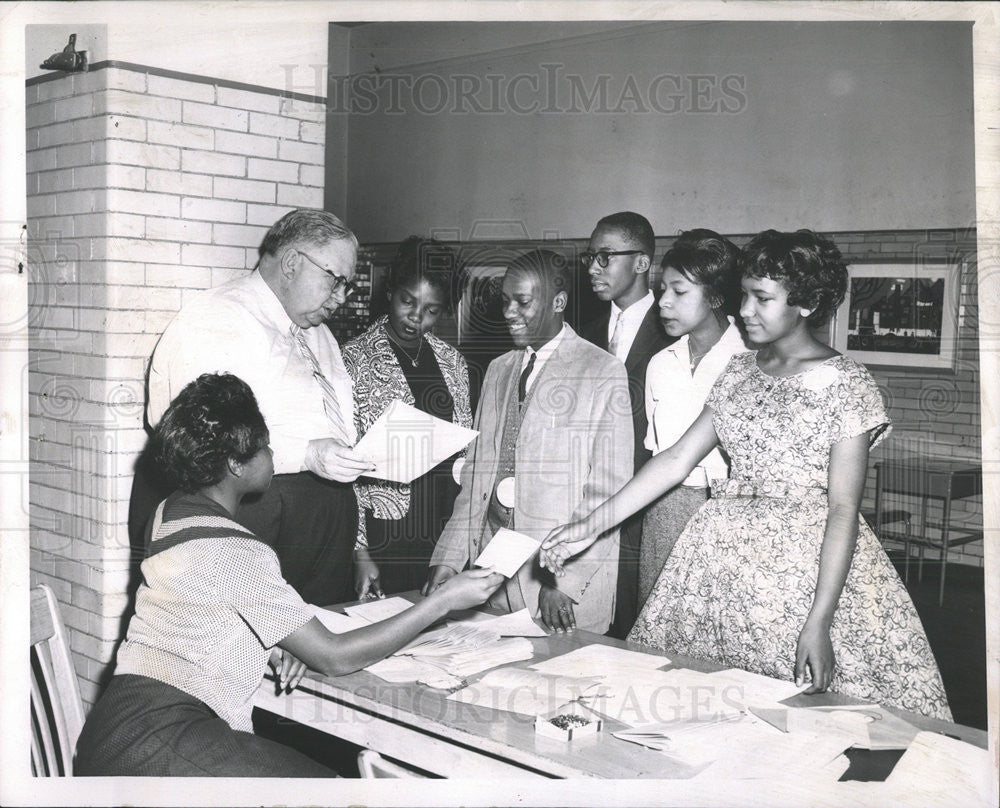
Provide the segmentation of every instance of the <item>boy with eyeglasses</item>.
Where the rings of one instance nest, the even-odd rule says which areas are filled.
[[[602,217],[594,228],[587,250],[581,254],[581,262],[589,277],[592,289],[599,299],[610,303],[607,313],[581,330],[581,336],[618,357],[625,365],[628,377],[634,435],[634,464],[636,473],[652,455],[643,444],[648,427],[644,399],[646,368],[652,356],[673,342],[660,325],[655,298],[649,287],[649,272],[655,254],[655,240],[652,226],[644,216],[633,212],[621,212]],[[642,513],[622,523],[615,618],[607,634],[624,639],[637,616],[638,558],[642,529]]]

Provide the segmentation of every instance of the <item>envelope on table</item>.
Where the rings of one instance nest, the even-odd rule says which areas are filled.
[[[365,476],[405,483],[411,482],[467,446],[479,433],[435,417],[397,399],[392,402],[354,447],[357,452],[375,464],[375,469],[366,473]]]

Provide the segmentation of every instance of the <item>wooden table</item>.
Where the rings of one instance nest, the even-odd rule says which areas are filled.
[[[265,678],[254,700],[258,707],[444,777],[482,778],[486,777],[559,778],[585,777],[685,779],[696,771],[660,753],[613,737],[611,733],[625,727],[614,720],[606,721],[603,733],[568,742],[536,736],[531,717],[446,699],[447,693],[417,684],[391,684],[364,670],[334,678],[309,672],[294,693],[276,695],[274,681]],[[531,639],[535,657],[515,665],[525,667],[589,644],[599,643],[650,653],[649,648],[582,631]],[[901,711],[893,711],[919,728],[939,732],[987,748],[987,735],[982,731]],[[855,704],[859,701],[830,693],[810,697],[796,696],[788,705]],[[672,666],[708,672],[723,668],[718,664],[671,655]]]

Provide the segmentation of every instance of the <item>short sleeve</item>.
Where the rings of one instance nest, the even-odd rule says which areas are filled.
[[[221,598],[236,611],[256,635],[265,648],[272,647],[313,618],[312,612],[298,593],[282,578],[278,558],[273,549],[262,542],[249,539],[232,542],[231,550],[220,554],[216,566],[216,584]]]
[[[833,392],[831,428],[831,442],[835,443],[869,432],[869,446],[873,447],[882,441],[891,432],[891,422],[886,411],[881,393],[874,379],[864,366],[848,358],[842,358],[838,381],[832,388]]]
[[[734,384],[747,373],[748,361],[755,361],[755,352],[738,353],[731,358],[723,371],[713,384],[705,401],[705,405],[717,413],[725,402],[729,398]]]

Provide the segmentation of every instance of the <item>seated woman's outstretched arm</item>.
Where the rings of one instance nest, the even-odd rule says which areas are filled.
[[[443,584],[428,597],[421,600],[405,611],[377,623],[340,634],[330,633],[316,617],[312,619],[278,643],[279,647],[289,652],[311,668],[327,675],[341,675],[355,671],[389,656],[415,637],[421,631],[451,611],[469,608],[485,602],[504,580],[501,574],[484,569],[473,569],[455,576]]]
[[[597,538],[652,502],[667,491],[682,482],[694,468],[719,442],[713,424],[714,413],[707,405],[698,417],[675,444],[649,460],[631,480],[615,494],[581,520],[555,529],[546,537],[541,546],[540,561],[542,566],[559,575],[564,561],[588,548]]]

